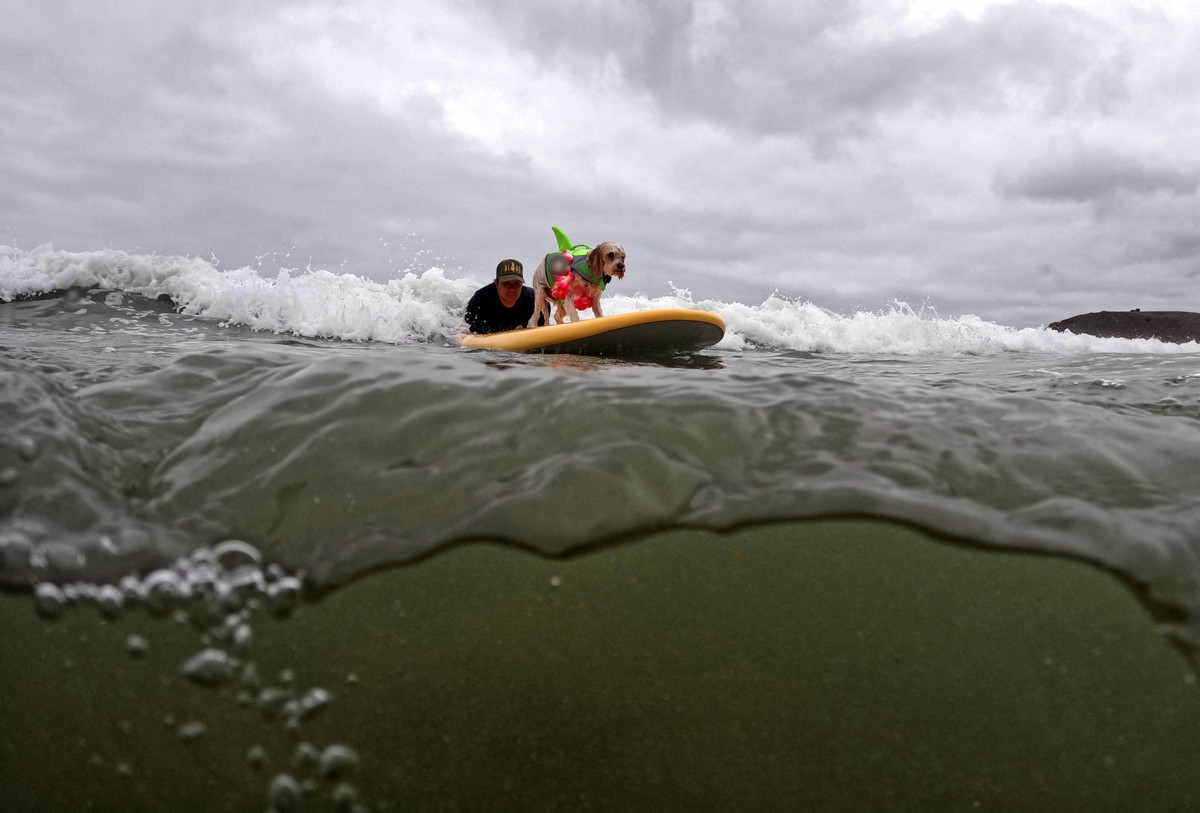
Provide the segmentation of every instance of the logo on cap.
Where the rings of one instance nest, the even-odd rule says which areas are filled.
[[[521,263],[514,259],[506,259],[499,263],[496,270],[496,281],[517,280],[523,281],[523,267]]]

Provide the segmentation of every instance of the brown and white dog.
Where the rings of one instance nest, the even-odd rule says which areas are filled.
[[[585,258],[575,258],[576,271],[569,271],[566,257],[560,254],[548,254],[537,267],[533,275],[535,306],[530,325],[538,325],[540,316],[545,324],[550,324],[550,302],[555,301],[555,322],[560,325],[566,320],[573,322],[580,321],[576,300],[590,302],[589,306],[597,317],[603,317],[601,302],[605,284],[612,278],[624,279],[626,252],[621,244],[606,240],[593,248]],[[555,300],[551,293],[557,277],[565,272],[570,274],[568,294],[563,299]]]

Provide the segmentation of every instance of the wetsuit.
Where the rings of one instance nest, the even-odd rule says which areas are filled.
[[[466,306],[464,318],[472,333],[485,334],[510,330],[526,326],[533,315],[535,298],[533,290],[530,286],[523,286],[520,296],[512,308],[506,308],[501,301],[495,283],[491,283],[476,291]]]

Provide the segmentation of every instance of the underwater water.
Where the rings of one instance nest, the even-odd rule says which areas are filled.
[[[475,285],[432,270],[383,284],[326,272],[221,271],[196,259],[0,248],[0,579],[6,650],[0,661],[0,799],[5,809],[774,809],[1186,809],[1197,802],[1195,652],[1200,639],[1200,496],[1200,347],[1076,336],[909,311],[839,316],[813,304],[771,299],[759,305],[614,295],[610,312],[672,305],[717,311],[730,327],[725,340],[705,353],[637,361],[465,351],[456,346],[462,307]]]

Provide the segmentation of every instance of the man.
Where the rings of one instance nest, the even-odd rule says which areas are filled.
[[[465,309],[464,318],[471,332],[477,334],[486,334],[510,330],[526,326],[534,313],[534,291],[524,284],[522,264],[514,259],[506,259],[497,265],[495,281],[477,290],[472,296]]]

